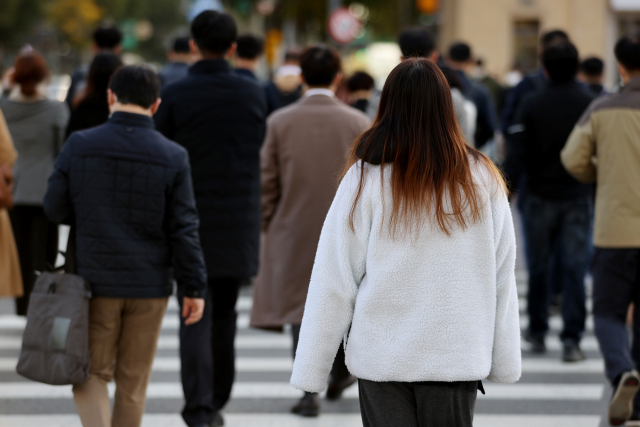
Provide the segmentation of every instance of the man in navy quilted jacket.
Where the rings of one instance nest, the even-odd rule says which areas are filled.
[[[83,426],[140,426],[145,406],[146,393],[162,321],[175,279],[183,296],[182,313],[186,324],[195,324],[202,317],[206,287],[206,270],[198,233],[199,221],[193,193],[188,152],[155,130],[152,117],[159,105],[160,80],[154,72],[143,67],[127,66],[116,72],[110,82],[108,98],[112,116],[105,125],[72,134],[58,157],[44,201],[44,209],[50,220],[56,223],[73,224],[76,230],[78,274],[91,284],[93,292],[90,309],[89,342],[91,361],[90,375],[86,383],[73,387],[74,398]],[[115,403],[111,412],[107,385],[114,378],[116,383]]]

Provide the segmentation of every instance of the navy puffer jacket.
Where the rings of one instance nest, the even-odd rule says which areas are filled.
[[[78,274],[91,284],[94,294],[99,297],[150,298],[164,297],[172,294],[172,269],[179,286],[184,287],[185,295],[191,297],[202,297],[206,289],[206,271],[198,234],[199,222],[191,183],[189,159],[186,150],[154,130],[153,120],[149,117],[137,114],[116,112],[107,123],[101,126],[72,134],[58,158],[44,201],[44,209],[50,220],[56,223],[76,224]]]

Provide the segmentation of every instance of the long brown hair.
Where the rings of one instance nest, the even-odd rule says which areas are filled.
[[[456,119],[449,86],[442,72],[432,61],[420,58],[406,59],[393,70],[387,79],[382,92],[378,113],[372,127],[363,133],[354,144],[345,172],[358,161],[381,165],[382,181],[384,185],[384,164],[392,164],[391,178],[392,206],[390,221],[391,233],[395,234],[400,223],[405,231],[419,226],[432,214],[440,229],[449,235],[454,223],[464,229],[472,222],[480,220],[482,204],[473,178],[471,163],[480,163],[503,189],[504,183],[501,174],[489,159],[466,143]],[[366,168],[361,166],[359,188],[350,214],[350,225],[354,230],[354,214],[364,186]]]

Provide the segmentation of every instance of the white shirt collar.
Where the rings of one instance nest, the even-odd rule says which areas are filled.
[[[312,88],[314,89],[309,89],[304,93],[305,97],[307,97],[315,95],[323,95],[331,97],[335,97],[335,93],[329,89],[321,88]]]

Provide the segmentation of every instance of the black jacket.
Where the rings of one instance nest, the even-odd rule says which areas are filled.
[[[102,97],[92,97],[84,100],[72,111],[66,131],[66,136],[67,138],[74,132],[91,128],[103,124],[108,120],[110,113],[108,103],[106,96]]]
[[[468,78],[464,72],[458,70],[457,72],[462,82],[464,94],[467,99],[473,102],[477,109],[476,128],[474,137],[476,148],[480,148],[490,140],[494,135],[496,128],[495,108],[488,90],[481,84]]]
[[[576,123],[593,99],[593,95],[577,82],[573,81],[568,83],[560,84],[549,83],[545,88],[527,95],[522,101],[512,126],[509,127],[509,133],[505,171],[511,191],[515,189],[522,172],[526,172],[527,180],[527,192],[542,198],[558,200],[577,198],[591,194],[590,187],[580,183],[567,173],[561,163],[560,153]]]
[[[202,297],[206,289],[206,272],[198,235],[198,222],[190,176],[189,158],[186,150],[155,131],[152,119],[143,115],[116,112],[106,124],[89,130],[74,133],[65,144],[57,160],[44,201],[44,209],[50,220],[56,223],[75,224],[76,232],[78,274],[91,284],[94,294],[100,297],[145,298],[165,297],[172,293],[172,264],[178,285],[184,287],[185,295],[192,297]]]
[[[202,60],[192,66],[187,77],[163,89],[161,106],[155,117],[158,130],[187,149],[191,158],[192,172],[196,201],[201,220],[200,234],[209,277],[246,278],[257,274],[261,217],[260,212],[260,184],[259,153],[265,134],[266,103],[263,90],[257,83],[233,72],[225,60]]]

